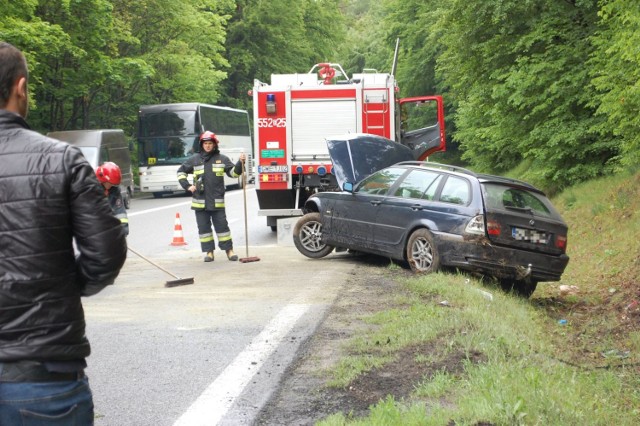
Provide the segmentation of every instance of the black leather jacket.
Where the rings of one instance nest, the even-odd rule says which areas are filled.
[[[49,361],[65,361],[82,359],[90,354],[90,346],[85,334],[85,321],[80,295],[92,295],[113,283],[125,261],[127,249],[123,227],[113,214],[92,169],[79,149],[31,131],[22,117],[0,108],[0,362],[24,360]],[[75,238],[79,255],[75,256],[71,238]]]

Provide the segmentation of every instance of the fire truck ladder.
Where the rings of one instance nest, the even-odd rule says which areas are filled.
[[[387,137],[390,131],[387,127],[389,120],[386,119],[389,112],[389,103],[385,88],[384,92],[380,89],[365,89],[363,91],[363,113],[365,122],[362,130],[366,133],[372,133]],[[382,104],[385,106],[381,109],[376,106],[375,108],[371,107],[371,104]],[[367,94],[367,91],[374,92]],[[380,125],[376,123],[382,123]]]

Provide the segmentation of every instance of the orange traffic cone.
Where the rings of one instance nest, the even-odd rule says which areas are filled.
[[[174,231],[173,240],[170,245],[175,246],[180,246],[185,245],[187,244],[184,239],[180,220],[180,216],[179,213],[176,213],[174,228]]]

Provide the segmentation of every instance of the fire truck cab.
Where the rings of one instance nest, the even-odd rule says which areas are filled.
[[[309,196],[315,192],[340,189],[333,174],[326,139],[332,136],[357,133],[375,134],[408,146],[412,149],[416,160],[422,160],[432,153],[445,150],[444,116],[442,99],[439,95],[397,99],[397,87],[394,75],[370,70],[348,76],[339,64],[321,63],[313,66],[307,74],[272,74],[270,84],[254,80],[253,97],[256,177],[255,184],[259,207],[258,215],[267,217],[267,225],[276,231],[278,218],[302,215],[301,207]],[[416,107],[417,114],[407,115],[408,106]]]

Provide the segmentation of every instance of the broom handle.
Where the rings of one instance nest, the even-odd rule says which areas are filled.
[[[243,160],[242,164],[243,182],[243,187],[244,209],[244,213],[245,235],[246,257],[249,257],[248,244],[248,234],[247,211],[246,188],[246,174],[245,163]]]
[[[129,250],[144,260],[148,262],[154,266],[158,268],[177,279],[181,278],[177,276],[160,266],[130,247],[128,247],[128,251]]]

